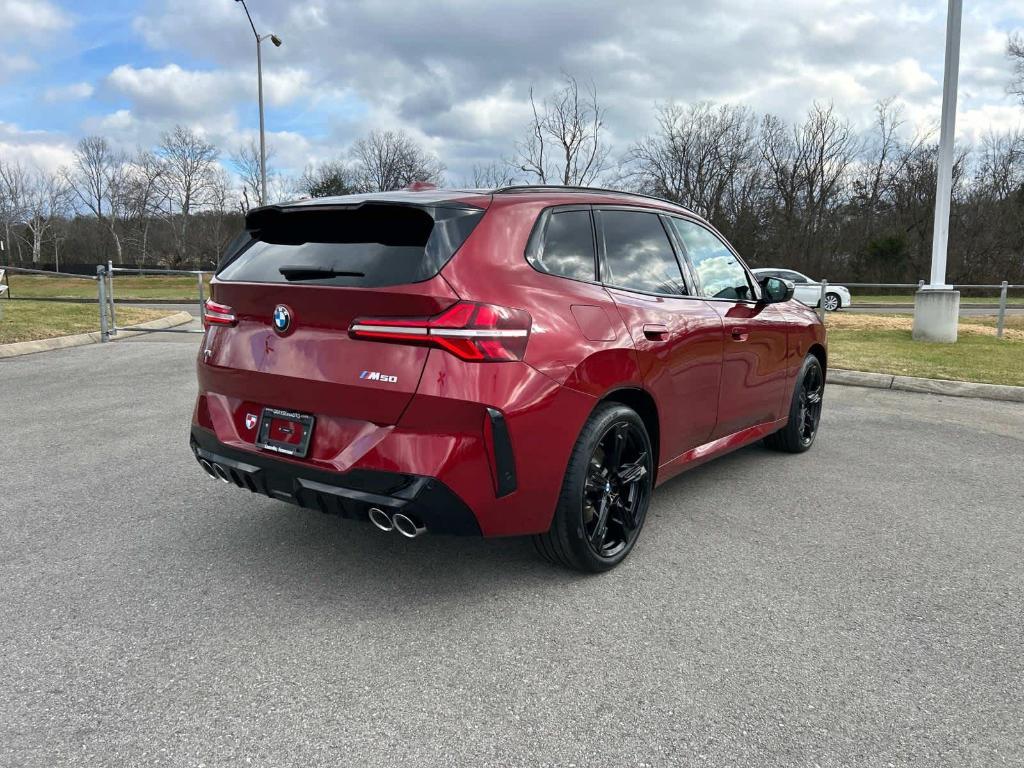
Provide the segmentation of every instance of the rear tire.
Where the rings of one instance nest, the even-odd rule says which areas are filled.
[[[764,441],[769,448],[792,453],[800,453],[806,451],[813,445],[820,422],[825,380],[824,373],[820,361],[813,355],[809,354],[805,359],[798,374],[789,412],[789,419],[786,427],[766,437]]]
[[[829,312],[837,311],[842,308],[842,301],[840,296],[835,293],[827,293],[825,297],[825,310]]]
[[[537,551],[550,562],[581,571],[598,572],[609,570],[622,562],[633,548],[645,521],[654,479],[653,453],[649,436],[641,419],[631,408],[615,403],[603,403],[598,405],[582,429],[572,452],[551,526],[548,532],[532,537]]]

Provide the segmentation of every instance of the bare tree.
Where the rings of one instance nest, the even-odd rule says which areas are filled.
[[[821,269],[827,256],[835,250],[838,237],[838,209],[847,202],[850,185],[850,172],[861,151],[860,140],[848,122],[839,118],[831,105],[816,104],[812,106],[804,123],[790,128],[773,116],[766,116],[762,123],[761,148],[769,191],[777,200],[772,220],[772,230],[777,249],[788,259],[798,261],[803,268]]]
[[[19,234],[31,251],[31,260],[34,265],[42,264],[42,248],[48,238],[52,239],[55,226],[68,211],[69,191],[62,174],[53,173],[39,169],[27,169],[19,163],[11,164],[0,164],[0,183],[5,191],[5,197],[10,200],[10,209],[16,218],[14,222],[23,228]]]
[[[1020,99],[1022,104],[1024,104],[1024,36],[1017,34],[1011,34],[1008,39],[1007,46],[1007,54],[1011,61],[1013,66],[1013,73],[1011,81],[1008,87],[1008,92],[1016,96]]]
[[[262,196],[260,148],[257,140],[251,140],[247,143],[240,145],[230,154],[231,162],[242,181],[241,194],[242,194],[241,207],[243,214],[251,208],[265,205],[283,197],[279,175],[274,171],[272,162],[275,156],[274,149],[268,145],[266,149],[268,199],[264,200]]]
[[[350,153],[353,161],[353,168],[357,189],[364,192],[387,191],[404,188],[415,182],[441,183],[445,167],[436,157],[427,152],[402,130],[394,131],[374,131],[354,143]]]
[[[298,192],[303,195],[316,198],[351,194],[357,191],[358,185],[355,172],[348,164],[340,161],[329,161],[313,166],[308,166],[298,180],[296,186]]]
[[[218,152],[217,148],[187,127],[177,125],[172,132],[163,134],[157,153],[163,163],[163,172],[160,177],[161,188],[168,203],[167,215],[174,237],[174,252],[172,258],[176,265],[187,264],[194,256],[189,249],[189,230],[192,216],[195,212],[210,204],[218,191],[218,180],[216,175]]]
[[[512,185],[518,181],[517,170],[507,161],[493,161],[483,165],[473,164],[471,187],[477,189],[496,189]]]
[[[112,148],[106,138],[99,136],[89,136],[80,140],[75,151],[73,165],[63,171],[65,181],[79,205],[84,205],[108,231],[115,248],[116,261],[120,264],[123,260],[122,242],[118,230],[126,215],[126,202],[125,198],[127,155]]]
[[[582,93],[577,79],[566,73],[563,86],[537,104],[533,88],[529,89],[533,116],[525,138],[516,145],[516,169],[531,175],[541,184],[555,183],[570,186],[584,186],[592,183],[606,170],[610,149],[603,141],[604,111],[599,102],[596,87],[592,82]]]
[[[716,222],[724,216],[727,210],[742,206],[753,191],[749,178],[757,174],[759,162],[755,116],[747,108],[728,105],[714,107],[706,102],[686,107],[670,104],[658,110],[658,132],[634,145],[629,152],[627,164],[632,172],[627,176],[635,185],[682,204]]]
[[[129,220],[133,223],[137,241],[138,261],[140,265],[145,265],[149,252],[149,237],[151,224],[160,211],[165,164],[154,152],[140,148],[131,162],[125,187],[125,203]]]

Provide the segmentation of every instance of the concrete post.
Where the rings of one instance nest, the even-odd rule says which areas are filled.
[[[915,296],[915,309],[912,336],[914,340],[934,342],[955,343],[957,339],[959,315],[960,292],[955,290],[935,290],[926,288],[917,292]]]

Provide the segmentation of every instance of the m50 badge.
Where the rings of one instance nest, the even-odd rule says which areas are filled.
[[[378,371],[373,371],[363,370],[358,378],[369,381],[378,381],[384,383],[397,383],[398,377],[394,375],[385,374]]]

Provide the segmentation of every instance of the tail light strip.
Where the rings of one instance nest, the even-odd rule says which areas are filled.
[[[435,345],[464,360],[477,362],[523,360],[532,320],[526,311],[470,302],[458,302],[440,314],[430,318],[357,318],[350,327],[350,336],[360,339]]]
[[[214,325],[223,326],[232,326],[236,324],[237,319],[232,308],[214,301],[209,298],[205,303],[203,317],[203,322],[205,327],[209,327]]]

